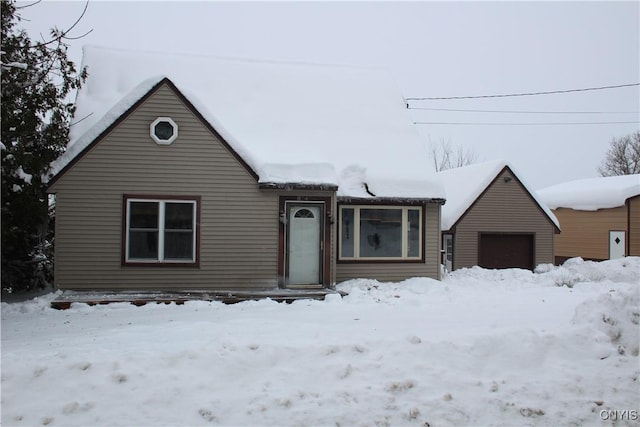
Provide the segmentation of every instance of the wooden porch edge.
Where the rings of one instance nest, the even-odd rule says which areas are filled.
[[[149,303],[162,303],[167,304],[174,303],[180,305],[188,301],[217,301],[227,304],[231,304],[249,300],[258,300],[268,298],[275,301],[290,303],[297,300],[307,299],[324,300],[327,295],[336,295],[345,296],[346,293],[332,289],[324,288],[320,289],[279,289],[257,290],[202,290],[180,291],[136,291],[120,290],[98,291],[76,290],[64,290],[51,304],[52,309],[69,309],[73,303],[81,303],[92,305],[127,302],[139,306]]]

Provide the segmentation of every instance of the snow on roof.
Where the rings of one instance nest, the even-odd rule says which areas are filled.
[[[640,174],[592,178],[572,181],[544,188],[538,191],[539,197],[552,209],[561,208],[570,208],[576,210],[594,211],[600,209],[612,208],[623,206],[628,198],[640,195]]]
[[[503,169],[508,166],[536,202],[554,224],[559,228],[559,222],[555,216],[521,177],[513,167],[504,160],[496,160],[438,172],[437,175],[441,180],[445,188],[446,196],[446,203],[442,208],[442,215],[441,230],[449,230],[453,226]]]
[[[397,187],[395,197],[445,198],[443,191],[430,168],[425,147],[407,112],[404,100],[389,73],[382,69],[358,67],[227,59],[205,56],[142,52],[88,46],[83,49],[83,66],[87,66],[89,77],[77,96],[74,123],[70,130],[69,150],[53,166],[53,175],[57,174],[113,122],[165,76],[170,80],[257,174],[261,182],[284,182],[302,180],[306,183],[338,184],[339,177],[355,165],[362,170],[363,183],[381,177],[390,176],[413,185]],[[306,165],[315,165],[309,173],[303,172]]]

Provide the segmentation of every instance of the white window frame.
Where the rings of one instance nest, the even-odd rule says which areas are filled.
[[[159,117],[154,120],[150,126],[150,136],[157,144],[162,145],[169,145],[173,143],[177,139],[178,135],[178,125],[169,117]],[[164,140],[157,137],[155,133],[155,128],[157,124],[162,122],[166,122],[170,124],[173,128],[173,132],[172,136],[168,139]]]
[[[338,235],[338,239],[339,261],[360,261],[364,262],[371,261],[419,261],[423,260],[425,224],[424,217],[424,206],[364,205],[343,205],[339,207],[339,223],[340,229]],[[390,210],[402,210],[402,255],[399,257],[360,257],[360,213],[362,209],[379,210],[387,209]],[[342,241],[343,213],[344,209],[354,209],[353,238],[353,256],[349,257],[343,256],[342,251],[343,244]],[[409,218],[408,211],[415,210],[419,212],[419,254],[416,256],[408,256],[409,248]]]
[[[139,263],[154,264],[193,264],[197,263],[197,228],[198,206],[198,201],[193,199],[176,199],[138,198],[133,197],[126,199],[126,230],[125,253],[125,262],[135,264]],[[158,203],[158,253],[156,259],[135,258],[131,258],[129,253],[130,249],[130,234],[131,204],[136,202],[151,203]],[[165,212],[167,203],[176,203],[189,204],[193,206],[192,230],[192,259],[165,259],[165,249],[164,245],[165,239]]]

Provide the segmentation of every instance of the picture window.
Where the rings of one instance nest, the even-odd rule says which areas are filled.
[[[359,206],[341,206],[340,211],[340,260],[419,260],[423,255],[423,208],[415,207]]]

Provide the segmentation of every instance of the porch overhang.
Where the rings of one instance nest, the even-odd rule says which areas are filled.
[[[329,191],[337,191],[338,186],[334,184],[322,184],[300,183],[291,182],[287,183],[263,182],[259,182],[259,188],[262,189],[285,190],[285,191],[302,190]]]
[[[442,198],[414,198],[392,197],[360,197],[338,196],[337,201],[340,203],[349,204],[372,205],[386,204],[387,205],[391,204],[398,205],[414,205],[435,204],[444,205],[447,199]]]

